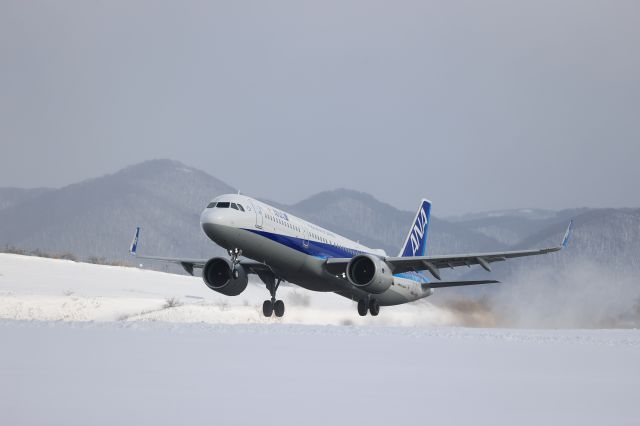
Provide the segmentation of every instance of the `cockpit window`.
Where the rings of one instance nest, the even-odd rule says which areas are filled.
[[[242,205],[241,204],[237,204],[238,207],[240,211],[244,212],[245,211]]]
[[[230,207],[230,203],[228,202],[218,202],[216,207],[219,208],[228,208]]]
[[[230,206],[232,208],[236,210],[238,210],[238,208],[236,204],[235,203],[231,203]]]
[[[208,204],[207,208],[214,208],[216,206],[216,202],[212,202]]]

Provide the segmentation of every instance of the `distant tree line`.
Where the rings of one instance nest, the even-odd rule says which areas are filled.
[[[22,255],[54,259],[67,260],[77,262],[82,262],[94,264],[113,266],[119,266],[130,267],[134,266],[132,263],[123,261],[110,261],[102,257],[92,256],[80,261],[77,256],[71,253],[51,253],[45,252],[39,249],[31,250],[27,250],[7,245],[2,249],[2,253]]]

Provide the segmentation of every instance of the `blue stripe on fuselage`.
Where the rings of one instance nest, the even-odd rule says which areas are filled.
[[[366,252],[351,249],[347,249],[318,241],[308,240],[306,245],[302,238],[263,231],[244,228],[248,231],[262,236],[271,240],[308,255],[324,259],[331,258],[350,258],[360,254],[365,254]],[[429,282],[428,278],[423,274],[419,272],[404,272],[406,273],[394,274],[395,277],[403,278],[422,283]]]
[[[244,229],[251,232],[252,232],[279,243],[308,255],[325,259],[328,258],[349,258],[362,253],[361,251],[348,249],[330,244],[311,240],[304,240],[300,238],[274,233],[251,229]]]

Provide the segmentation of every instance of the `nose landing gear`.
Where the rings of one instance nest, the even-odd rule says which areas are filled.
[[[239,273],[236,267],[240,263],[239,258],[242,254],[242,250],[241,250],[237,248],[233,248],[235,249],[230,249],[229,248],[228,253],[231,258],[232,266],[231,274],[233,279],[238,279],[239,277]]]
[[[274,312],[277,317],[281,317],[284,315],[285,307],[283,300],[276,300],[276,292],[282,280],[278,279],[272,279],[267,281],[267,288],[270,292],[271,298],[270,300],[265,300],[263,303],[263,313],[265,317],[271,317]]]

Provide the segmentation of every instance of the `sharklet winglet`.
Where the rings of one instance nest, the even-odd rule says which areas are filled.
[[[568,246],[569,242],[572,232],[573,224],[573,220],[570,220],[569,224],[564,235],[562,242],[561,247],[565,248]]]

